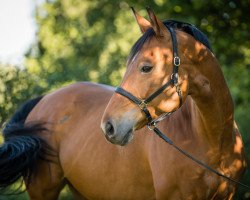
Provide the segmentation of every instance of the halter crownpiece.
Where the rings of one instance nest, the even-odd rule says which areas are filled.
[[[139,107],[144,113],[147,119],[148,123],[148,127],[151,131],[154,128],[157,123],[161,121],[167,116],[174,112],[175,111],[165,113],[156,119],[153,119],[147,107],[150,102],[163,92],[168,86],[172,85],[176,87],[176,91],[179,97],[180,104],[179,107],[181,107],[182,103],[182,95],[178,80],[179,77],[178,72],[180,64],[180,59],[178,55],[178,45],[175,31],[172,27],[166,26],[170,33],[172,39],[173,49],[173,72],[169,81],[163,85],[157,90],[148,97],[145,99],[140,99],[136,97],[132,94],[121,87],[117,87],[115,91],[117,93],[127,98],[139,106]]]

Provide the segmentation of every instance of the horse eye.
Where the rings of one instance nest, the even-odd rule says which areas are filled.
[[[153,66],[147,65],[145,65],[141,67],[140,70],[142,73],[149,73],[151,70],[152,72]]]

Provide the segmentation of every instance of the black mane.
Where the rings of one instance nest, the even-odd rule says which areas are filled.
[[[180,30],[190,35],[195,39],[200,42],[204,45],[212,52],[212,49],[208,39],[206,35],[193,25],[188,23],[178,21],[174,20],[166,20],[162,22],[165,24],[163,25],[171,27],[177,30]],[[129,56],[129,60],[131,60],[142,47],[144,43],[148,40],[153,37],[154,33],[153,29],[151,28],[150,28],[141,36],[133,46],[131,49],[130,55]]]

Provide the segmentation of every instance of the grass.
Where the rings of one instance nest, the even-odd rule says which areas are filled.
[[[24,193],[17,195],[0,195],[0,200],[29,200],[29,197],[27,192],[24,192]],[[69,187],[65,187],[61,192],[59,198],[59,200],[73,200],[73,197],[68,188]]]

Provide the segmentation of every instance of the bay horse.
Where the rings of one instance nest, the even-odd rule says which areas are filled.
[[[238,181],[243,176],[246,165],[242,140],[234,119],[234,109],[232,99],[221,70],[205,35],[195,27],[189,24],[175,21],[167,21],[161,22],[155,15],[152,10],[148,9],[150,22],[133,10],[135,18],[143,34],[133,46],[127,62],[127,70],[118,89],[105,85],[90,83],[77,83],[60,89],[44,96],[28,101],[17,111],[3,129],[4,141],[0,149],[0,189],[4,189],[18,180],[23,179],[26,185],[31,200],[56,200],[62,188],[68,183],[75,199],[170,199],[232,199],[237,187],[235,183],[230,182],[203,168],[181,154],[154,134],[146,127],[150,114],[151,120],[162,119],[157,125],[174,142],[180,147],[221,173]],[[135,104],[135,99],[144,100],[159,88],[162,88],[160,93],[148,102],[143,101],[139,106]],[[178,76],[172,75],[173,65],[178,65]]]

